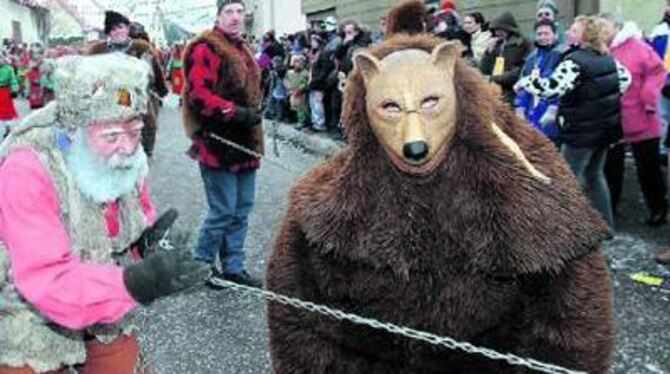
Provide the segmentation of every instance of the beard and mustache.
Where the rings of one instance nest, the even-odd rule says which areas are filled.
[[[145,176],[148,168],[147,157],[140,143],[132,155],[115,154],[107,159],[102,158],[93,152],[88,142],[84,131],[80,128],[65,155],[65,159],[70,171],[82,194],[87,198],[99,204],[112,202],[139,189],[140,184]]]

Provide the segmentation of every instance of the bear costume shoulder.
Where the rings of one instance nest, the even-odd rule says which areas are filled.
[[[600,242],[609,235],[608,228],[581,192],[564,161],[549,141],[515,116],[478,72],[459,59],[453,73],[457,109],[455,132],[431,173],[422,176],[408,175],[394,165],[371,126],[366,107],[366,85],[358,67],[348,78],[342,119],[350,142],[346,150],[304,176],[291,191],[289,206],[268,265],[267,289],[369,317],[466,341],[489,348],[595,373],[606,373],[610,365],[613,340],[612,298],[608,267],[600,250]],[[481,356],[440,349],[419,342],[270,303],[268,313],[273,369],[278,373],[471,373],[526,372]],[[367,51],[380,60],[399,50],[416,49],[431,53],[441,42],[427,35],[396,35]],[[500,131],[517,146],[535,171],[547,179],[538,178],[501,139]]]

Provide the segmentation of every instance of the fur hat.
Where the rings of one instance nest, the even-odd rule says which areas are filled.
[[[243,5],[246,9],[246,6],[243,0],[217,0],[217,13],[220,13],[223,7],[224,7],[231,4],[239,4]]]
[[[144,61],[122,53],[110,53],[101,55],[87,56],[69,56],[57,60],[57,66],[54,72],[56,115],[58,125],[70,129],[78,127],[84,127],[101,120],[127,120],[147,113],[148,91],[150,75],[150,66]]]
[[[428,9],[423,0],[408,0],[398,5],[389,11],[386,21],[387,34],[390,35],[399,33],[416,34],[427,32],[427,28],[429,21]]]
[[[123,15],[117,12],[109,10],[105,12],[104,28],[104,33],[107,35],[112,31],[114,27],[120,24],[124,24],[129,25],[131,23],[129,19]]]
[[[324,29],[328,32],[335,32],[338,28],[338,21],[335,17],[331,16],[330,16],[325,19],[324,24]]]
[[[554,15],[558,15],[559,11],[558,5],[557,4],[555,0],[539,0],[537,6],[537,10],[539,11],[540,9],[547,8],[553,11]]]

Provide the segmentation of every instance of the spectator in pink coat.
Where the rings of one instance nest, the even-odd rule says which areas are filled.
[[[611,193],[614,213],[621,194],[624,171],[624,162],[626,146],[631,147],[636,163],[638,178],[650,215],[646,223],[651,226],[659,226],[666,223],[667,206],[665,181],[661,169],[661,162],[659,152],[659,145],[661,134],[661,127],[657,111],[660,94],[666,78],[666,72],[662,61],[650,46],[643,41],[641,32],[633,22],[624,23],[611,14],[601,14],[602,25],[612,56],[631,72],[632,80],[630,88],[622,97],[621,115],[624,136],[623,141],[609,150],[606,166],[606,174]]]

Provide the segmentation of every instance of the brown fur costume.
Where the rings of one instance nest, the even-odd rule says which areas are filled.
[[[598,246],[609,230],[582,194],[566,164],[541,134],[520,121],[491,91],[481,75],[459,59],[454,73],[458,113],[456,132],[442,163],[429,176],[420,178],[401,173],[393,166],[371,129],[365,107],[366,92],[360,72],[355,70],[348,85],[343,119],[350,142],[347,149],[300,180],[291,193],[290,204],[269,263],[266,286],[271,290],[382,320],[464,340],[479,345],[594,373],[605,373],[609,368],[613,343],[612,295],[608,267]],[[419,342],[270,303],[268,312],[273,368],[278,373],[495,373],[526,372],[523,368],[456,351],[438,349]],[[399,49],[418,48],[430,52],[440,41],[427,36],[395,36],[370,51],[380,59]],[[533,178],[490,130],[493,120],[520,146],[528,160],[552,182],[548,184]]]

